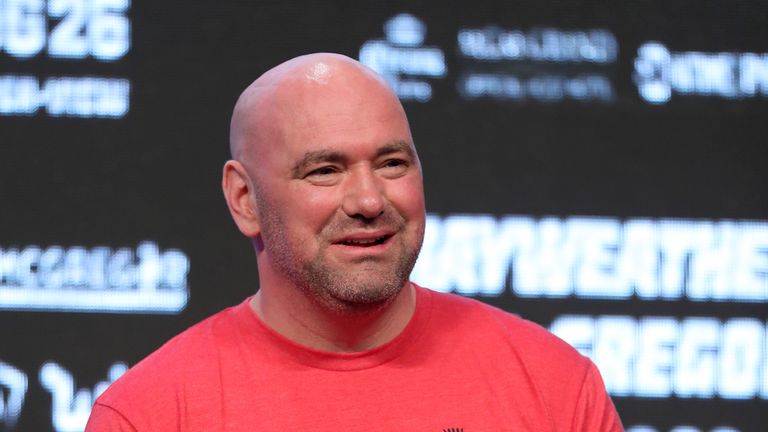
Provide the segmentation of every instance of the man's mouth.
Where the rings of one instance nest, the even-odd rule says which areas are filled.
[[[356,239],[347,239],[341,240],[338,244],[349,246],[367,247],[372,246],[383,244],[392,235],[385,235],[378,237],[374,238]]]

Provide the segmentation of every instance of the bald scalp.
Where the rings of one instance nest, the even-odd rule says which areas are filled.
[[[399,100],[384,79],[364,65],[353,59],[343,55],[330,53],[316,53],[293,58],[265,72],[242,92],[233,110],[230,127],[230,151],[233,159],[241,162],[249,169],[262,150],[264,145],[274,140],[280,132],[279,122],[274,121],[286,107],[300,103],[315,92],[320,90],[344,92],[369,91],[373,89],[387,93],[399,106]]]

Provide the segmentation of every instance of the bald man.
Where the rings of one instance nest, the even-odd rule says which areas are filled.
[[[259,273],[259,290],[254,296],[188,329],[131,369],[96,401],[87,431],[348,431],[352,430],[477,431],[621,431],[621,424],[596,368],[590,361],[539,326],[479,302],[422,288],[408,281],[423,240],[425,214],[421,168],[405,114],[395,94],[378,75],[352,59],[337,54],[313,54],[292,59],[265,73],[242,93],[233,112],[230,139],[232,159],[224,165],[222,185],[227,204],[238,228],[254,245]]]

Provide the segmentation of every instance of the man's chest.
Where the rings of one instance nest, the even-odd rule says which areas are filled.
[[[220,388],[210,388],[204,396],[185,396],[179,399],[190,423],[203,422],[186,430],[265,431],[305,430],[320,431],[452,431],[546,431],[552,429],[549,414],[534,390],[527,386],[524,380],[518,383],[508,377],[496,376],[490,371],[464,371],[439,369],[423,370],[365,372],[297,371],[274,374],[223,377]]]

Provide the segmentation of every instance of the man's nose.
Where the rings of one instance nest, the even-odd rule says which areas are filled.
[[[346,186],[344,199],[342,205],[343,211],[350,217],[369,219],[374,219],[383,213],[385,206],[385,199],[383,179],[377,177],[376,173],[369,168],[364,168],[352,172],[352,175],[347,179],[348,183]]]

